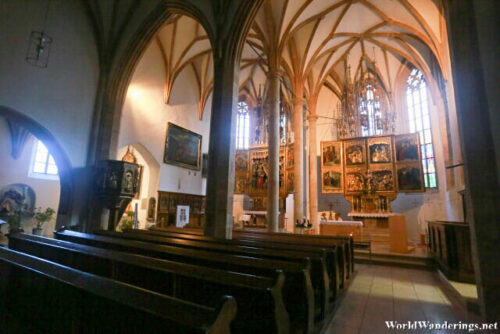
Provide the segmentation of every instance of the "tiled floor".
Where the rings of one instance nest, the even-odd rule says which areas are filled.
[[[466,317],[450,301],[445,294],[436,272],[413,269],[373,265],[364,265],[360,264],[356,266],[357,272],[344,297],[326,333],[353,333],[362,334],[366,333],[373,334],[393,332],[399,332],[387,329],[385,321],[390,320],[402,322],[412,321],[449,322],[467,322]],[[429,330],[413,330],[409,333],[431,333]],[[447,331],[432,331],[432,333],[447,333]],[[449,331],[449,333],[458,333],[460,331]],[[471,318],[468,322],[474,322]]]

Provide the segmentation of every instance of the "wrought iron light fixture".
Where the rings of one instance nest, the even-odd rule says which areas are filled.
[[[30,35],[30,38],[26,57],[26,61],[30,64],[34,66],[42,68],[46,68],[48,65],[50,50],[53,39],[52,37],[45,33],[46,24],[50,5],[50,0],[48,0],[45,12],[42,30],[33,30]]]
[[[377,78],[367,69],[365,73],[361,66],[361,77],[357,82],[353,83],[351,79],[350,67],[346,65],[345,70],[345,77],[344,88],[341,100],[341,104],[337,106],[337,112],[335,118],[337,125],[337,132],[339,139],[390,134],[395,131],[395,114],[391,107],[384,103],[385,99],[382,95],[382,89]]]

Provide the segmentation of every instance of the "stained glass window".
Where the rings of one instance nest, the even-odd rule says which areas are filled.
[[[360,116],[361,136],[368,136],[379,135],[383,133],[383,130],[381,122],[382,118],[380,101],[380,97],[377,86],[374,84],[373,79],[369,78],[362,83],[362,87],[359,93],[358,106]]]
[[[435,157],[432,140],[428,95],[426,81],[424,75],[417,69],[413,69],[407,80],[406,91],[408,110],[409,129],[411,133],[419,132],[422,156],[422,161],[425,184],[426,188],[437,188],[437,183],[435,161]]]
[[[54,175],[58,175],[58,169],[56,164],[52,156],[49,152],[45,145],[39,140],[35,140],[35,148],[34,157],[32,161],[31,172],[37,174]]]
[[[249,130],[250,122],[248,108],[248,104],[242,101],[238,103],[237,115],[236,124],[236,149],[248,149],[249,143]]]

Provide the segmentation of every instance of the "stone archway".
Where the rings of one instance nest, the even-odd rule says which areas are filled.
[[[56,228],[63,225],[68,225],[69,223],[72,211],[73,185],[71,177],[71,173],[72,167],[69,158],[55,138],[48,129],[31,118],[18,111],[6,106],[0,105],[0,117],[2,117],[16,123],[27,130],[33,135],[43,142],[53,157],[58,168],[60,187],[60,193],[59,206],[57,212]]]

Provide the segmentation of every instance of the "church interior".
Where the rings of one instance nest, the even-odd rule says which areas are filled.
[[[497,332],[500,315],[500,213],[500,113],[493,111],[498,102],[499,1],[439,0],[0,0],[0,332],[5,333],[357,333],[384,333],[396,330],[435,333],[478,330]]]

